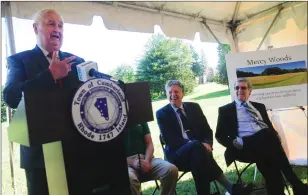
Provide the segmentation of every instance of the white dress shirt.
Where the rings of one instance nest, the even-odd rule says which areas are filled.
[[[48,61],[50,65],[51,61],[52,60],[48,57],[46,56],[50,53],[44,49],[40,46],[38,44],[38,46],[41,50]],[[57,50],[57,57],[59,60],[59,53]]]
[[[244,137],[252,135],[260,130],[261,130],[261,128],[257,123],[253,117],[248,113],[245,106],[241,104],[243,103],[242,102],[236,99],[235,101],[236,103],[236,108],[238,124],[238,131],[239,137]],[[259,118],[263,120],[261,115],[257,109],[248,101],[246,101],[247,105],[253,109],[257,114],[259,117]]]
[[[178,108],[170,104],[172,107],[175,113],[181,128],[182,132],[182,134],[183,138],[189,140],[189,139],[186,132],[185,132],[180,116],[178,112],[176,111],[180,108]],[[182,113],[186,116],[187,116],[183,107],[183,104],[181,104]]]

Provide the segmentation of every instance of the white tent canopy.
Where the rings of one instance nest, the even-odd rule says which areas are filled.
[[[162,2],[72,2],[10,2],[11,11],[11,15],[18,18],[31,19],[35,13],[42,9],[49,8],[55,8],[63,17],[65,22],[77,24],[90,25],[94,16],[101,16],[107,29],[113,30],[118,30],[140,32],[153,33],[154,29],[154,25],[159,25],[166,36],[193,40],[196,32],[199,32],[201,41],[228,43],[232,45],[233,51],[247,51],[256,50],[259,44],[264,42],[262,49],[266,48],[270,45],[275,47],[288,46],[284,43],[299,44],[307,43],[307,9],[307,2]],[[262,40],[274,20],[275,20],[269,32],[269,36]],[[281,38],[285,39],[282,45]]]
[[[27,19],[32,19],[35,13],[42,9],[52,8],[57,10],[63,17],[66,23],[90,25],[94,16],[101,16],[106,27],[111,30],[117,30],[139,32],[154,33],[154,25],[159,25],[164,33],[169,37],[173,37],[193,40],[197,31],[199,32],[201,41],[206,42],[212,42],[227,43],[231,45],[233,52],[237,52],[252,51],[260,49],[266,49],[270,46],[277,48],[303,44],[307,44],[307,1],[295,2],[185,2],[169,2],[164,1],[156,2],[143,2],[139,1],[133,2],[40,2],[24,2],[20,1],[8,2],[2,2],[2,17],[5,17],[8,23],[10,54],[15,53],[14,35],[12,21],[12,17]],[[304,126],[296,127],[306,133],[307,117],[303,119]],[[289,157],[293,155],[298,148],[292,150],[294,151],[289,150]],[[288,111],[289,116],[297,116],[296,112]],[[284,129],[281,124],[279,129]],[[287,116],[285,121],[289,122]]]

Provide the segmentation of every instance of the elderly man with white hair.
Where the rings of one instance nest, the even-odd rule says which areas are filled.
[[[307,187],[297,176],[293,171],[288,159],[281,145],[281,141],[268,116],[265,105],[257,102],[249,101],[249,98],[252,91],[252,86],[249,80],[245,78],[238,78],[234,85],[234,89],[236,93],[236,100],[219,108],[219,113],[216,134],[216,138],[219,143],[226,147],[225,158],[228,167],[234,160],[238,160],[246,162],[254,162],[264,177],[268,195],[284,195],[283,175],[289,181],[293,188],[294,195],[308,195]]]
[[[63,34],[64,22],[62,17],[54,10],[50,9],[46,9],[37,13],[34,20],[33,28],[36,35],[37,42],[35,48],[31,50],[21,52],[8,57],[7,61],[9,71],[6,84],[4,90],[4,100],[9,107],[13,108],[17,107],[22,97],[22,92],[26,89],[34,89],[38,87],[43,87],[51,90],[55,88],[62,88],[70,90],[70,85],[73,83],[79,83],[78,78],[69,75],[76,74],[76,67],[71,66],[74,63],[82,63],[84,60],[69,53],[59,51],[63,41]],[[30,146],[32,147],[21,146],[21,168],[25,169],[29,195],[49,195],[45,168],[42,146]]]

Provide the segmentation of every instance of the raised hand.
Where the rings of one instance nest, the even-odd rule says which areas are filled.
[[[76,56],[71,56],[61,61],[57,58],[57,56],[56,52],[53,52],[52,58],[51,61],[49,68],[54,79],[55,80],[57,80],[66,77],[71,70],[71,66],[70,62],[76,58]]]

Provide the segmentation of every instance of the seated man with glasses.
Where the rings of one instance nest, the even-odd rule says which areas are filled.
[[[266,109],[264,104],[248,101],[250,95],[252,90],[252,87],[248,79],[243,78],[239,78],[235,84],[235,87],[237,99],[233,102],[219,108],[219,113],[216,134],[216,138],[219,143],[226,147],[225,158],[228,167],[235,159],[246,162],[255,162],[259,170],[264,177],[266,184],[267,194],[272,195],[284,195],[284,187],[282,173],[291,184],[295,195],[307,195],[307,188],[295,174],[283,149],[279,137],[272,124],[267,114]]]

